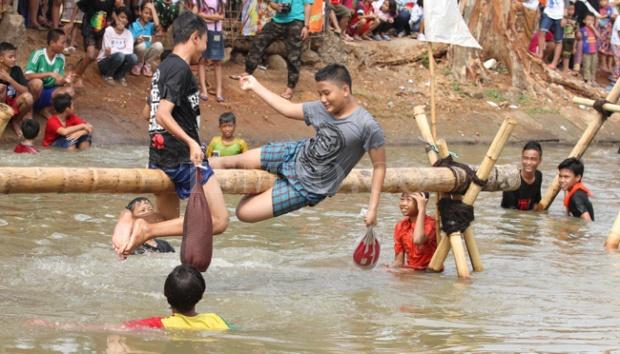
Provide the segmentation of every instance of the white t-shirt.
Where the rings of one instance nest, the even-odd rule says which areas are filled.
[[[130,31],[126,29],[120,34],[111,26],[108,26],[105,31],[103,38],[102,47],[97,57],[97,61],[101,61],[105,56],[105,49],[110,47],[112,54],[119,52],[126,54],[132,54],[134,49],[134,40],[132,35]]]
[[[548,0],[544,12],[549,18],[556,20],[560,20],[563,18],[564,14],[564,0]]]
[[[620,16],[618,17],[617,17],[614,23],[611,36],[611,44],[614,45],[620,45],[620,37],[618,33],[619,30],[620,32]]]
[[[523,6],[529,9],[533,9],[531,10],[537,9],[537,8],[539,4],[539,0],[526,0],[523,2]]]

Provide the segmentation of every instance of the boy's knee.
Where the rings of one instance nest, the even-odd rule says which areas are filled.
[[[226,230],[229,225],[229,221],[228,214],[224,215],[226,216],[220,218],[216,217],[213,218],[213,234],[217,235],[222,233]]]
[[[33,79],[28,82],[28,87],[29,91],[33,92],[38,93],[42,90],[43,86],[43,83],[41,79]]]
[[[33,105],[34,101],[34,100],[33,96],[29,93],[25,93],[21,95],[20,96],[21,100],[21,104],[25,106],[26,107],[30,107]]]
[[[156,42],[151,45],[152,50],[153,50],[161,54],[164,50],[164,47],[162,43],[160,42]]]

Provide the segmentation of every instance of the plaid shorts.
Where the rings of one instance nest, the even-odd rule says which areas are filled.
[[[278,176],[273,187],[272,194],[273,216],[279,216],[306,206],[314,206],[326,197],[325,196],[306,191],[300,182],[296,174],[295,167],[295,157],[299,149],[304,145],[305,141],[301,141],[270,143],[261,147],[261,168]]]

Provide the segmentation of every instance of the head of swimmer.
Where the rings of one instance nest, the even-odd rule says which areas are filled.
[[[533,175],[538,168],[542,160],[542,147],[538,142],[534,141],[528,141],[524,146],[522,152],[522,173],[529,174]]]
[[[326,110],[333,115],[338,116],[343,112],[352,101],[352,80],[349,71],[344,65],[338,64],[330,64],[319,70],[315,75],[315,80],[317,84],[317,88],[320,99]]]
[[[195,306],[201,300],[206,288],[205,281],[201,273],[194,267],[187,265],[179,265],[169,274],[165,282],[164,289],[164,294],[170,306],[173,313],[179,313],[188,316],[196,315]]]
[[[152,214],[154,210],[153,206],[149,199],[144,197],[138,197],[129,202],[129,204],[125,207],[132,212],[132,216],[137,218],[146,216]]]
[[[418,199],[424,199],[424,202],[428,200],[430,196],[428,192],[403,192],[400,198],[399,205],[402,215],[411,218],[415,218],[418,214],[419,210],[418,203]]]

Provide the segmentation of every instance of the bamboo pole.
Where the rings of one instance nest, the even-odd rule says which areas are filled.
[[[610,251],[613,251],[618,249],[620,242],[620,212],[619,212],[612,227],[607,239],[605,243],[605,248]]]
[[[592,107],[594,106],[595,100],[579,97],[573,97],[572,102],[576,104]],[[607,111],[611,112],[616,113],[620,112],[620,105],[609,103],[605,103],[607,104],[603,104],[602,108]]]
[[[9,106],[3,103],[0,103],[0,137],[1,137],[8,124],[14,113],[13,109]]]
[[[432,42],[429,41],[427,42],[428,48],[429,67],[431,80],[430,81],[430,89],[431,93],[430,97],[431,105],[431,113],[432,135],[435,140],[437,136],[436,125],[436,93],[435,70],[435,63],[433,53]]]
[[[591,121],[571,152],[568,157],[572,157],[581,158],[602,126],[605,121],[600,113],[599,113],[595,119]],[[543,210],[547,210],[553,202],[560,190],[559,178],[557,174],[554,179],[545,192],[540,203]],[[620,97],[620,80],[617,80],[611,92],[607,95],[606,100],[612,103],[616,103]]]
[[[154,193],[169,192],[173,190],[172,181],[159,169],[89,168],[43,167],[0,167],[0,193],[10,194],[15,193]],[[389,193],[424,191],[436,191],[447,192],[453,189],[459,180],[463,180],[465,176],[464,170],[456,169],[457,178],[449,168],[431,167],[420,168],[388,168],[382,191]],[[256,170],[216,170],[215,175],[225,194],[255,194],[265,191],[273,185],[276,176],[264,171]],[[370,193],[372,169],[353,169],[340,186],[339,193]],[[487,191],[514,190],[519,188],[520,180],[518,168],[506,165],[503,170],[497,169],[497,178],[486,187]]]
[[[452,249],[455,261],[457,272],[460,278],[464,278],[466,279],[470,277],[470,275],[461,238],[461,232],[454,232],[444,239],[449,240],[449,245]]]
[[[439,200],[443,197],[443,193],[437,193],[436,210],[436,241],[437,243],[441,242],[442,237],[441,234],[441,217],[439,209]],[[446,141],[443,139],[438,139],[437,144],[440,158],[447,158],[450,153]]]
[[[476,174],[481,179],[487,179],[507,141],[516,123],[515,119],[509,118],[502,123],[483,160]],[[451,245],[454,241],[451,233],[450,242],[443,238],[439,244],[435,253],[432,258],[428,268],[434,271],[441,271]],[[472,265],[475,271],[482,271],[483,269],[477,246],[473,237],[473,231],[469,230],[469,232],[466,230],[464,234],[467,247]],[[482,188],[475,183],[471,183],[463,198],[463,203],[472,206]],[[457,270],[459,277],[468,277],[469,272],[466,267]],[[457,251],[453,249],[453,252]]]

